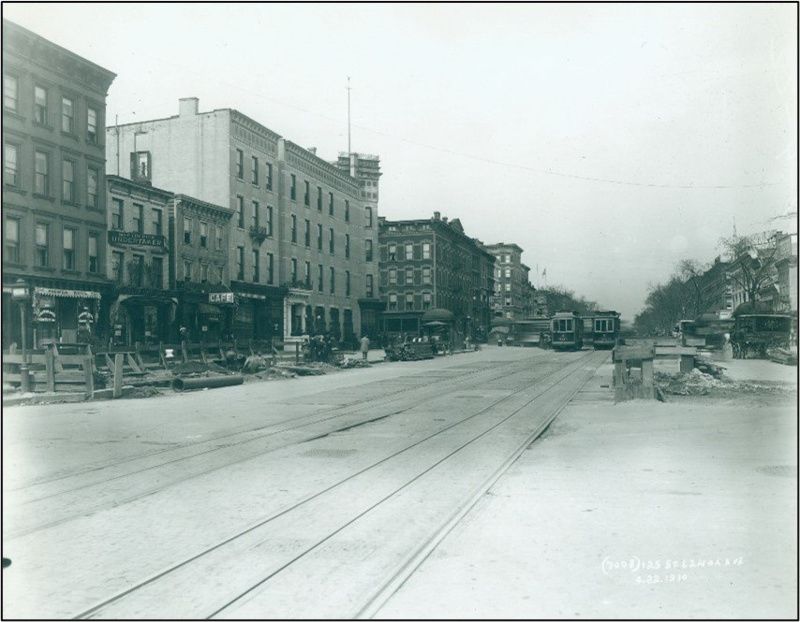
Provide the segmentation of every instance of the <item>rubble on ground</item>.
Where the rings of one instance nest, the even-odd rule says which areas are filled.
[[[709,395],[721,397],[734,397],[738,395],[782,392],[789,389],[780,385],[740,381],[735,381],[721,374],[717,378],[696,368],[689,373],[675,373],[655,372],[654,381],[658,390],[669,395],[692,396],[702,396]]]
[[[232,372],[224,367],[212,362],[205,363],[201,361],[190,361],[176,364],[170,368],[171,373],[177,376],[209,375],[209,373],[215,375],[230,375]]]
[[[268,369],[270,365],[268,360],[259,355],[251,355],[246,358],[242,368],[242,373],[247,374],[253,374]]]
[[[357,368],[363,368],[370,367],[369,362],[363,359],[355,358],[345,358],[339,362],[337,366],[342,369]]]

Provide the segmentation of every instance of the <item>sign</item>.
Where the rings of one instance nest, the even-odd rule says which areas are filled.
[[[35,294],[40,297],[46,296],[68,298],[91,298],[100,300],[101,296],[99,292],[82,290],[73,290],[37,287],[33,290]]]
[[[149,247],[161,249],[165,248],[165,237],[160,235],[145,234],[137,232],[129,232],[117,230],[109,230],[108,235],[109,244],[114,245],[123,245]]]
[[[230,304],[234,304],[234,294],[231,292],[210,292],[209,295],[209,303]]]
[[[51,309],[41,309],[38,313],[36,320],[38,322],[56,322],[56,317],[55,312]]]

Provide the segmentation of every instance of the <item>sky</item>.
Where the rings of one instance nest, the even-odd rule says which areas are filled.
[[[683,257],[708,262],[720,253],[719,237],[777,228],[796,232],[796,217],[772,219],[797,210],[797,6],[792,4],[529,4],[497,5],[347,4],[318,5],[154,4],[3,4],[4,16],[118,74],[108,95],[107,123],[125,123],[177,114],[179,97],[199,97],[201,111],[233,107],[329,160],[347,149],[347,76],[351,79],[352,151],[381,155],[380,214],[390,219],[428,218],[435,211],[462,221],[467,233],[488,243],[513,242],[521,246],[535,286],[561,285],[630,319],[642,309],[649,286],[666,280]]]

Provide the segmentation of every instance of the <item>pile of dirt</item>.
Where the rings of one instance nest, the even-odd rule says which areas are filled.
[[[208,374],[217,375],[222,374],[227,375],[233,372],[213,362],[205,363],[198,361],[191,361],[184,363],[176,363],[170,370],[175,376],[180,376],[210,375]]]
[[[362,359],[356,358],[343,358],[337,365],[340,369],[362,368],[370,367],[370,364],[366,361]]]
[[[708,395],[720,397],[733,397],[744,394],[763,394],[778,393],[786,391],[786,387],[776,384],[770,384],[741,381],[735,381],[724,376],[716,378],[695,368],[689,373],[679,373],[673,374],[660,372],[656,372],[654,376],[655,384],[664,394],[686,396],[703,396]]]
[[[162,395],[162,392],[157,388],[153,386],[143,386],[139,386],[135,387],[128,392],[125,397],[136,399],[153,397],[157,396]]]

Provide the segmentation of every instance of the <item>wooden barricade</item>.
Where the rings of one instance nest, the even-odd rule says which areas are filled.
[[[80,345],[78,349],[84,352],[73,354],[66,354],[59,352],[59,348],[54,344],[46,349],[29,352],[25,362],[21,353],[8,353],[3,355],[3,382],[19,388],[22,384],[22,374],[26,369],[30,382],[29,387],[32,392],[84,392],[90,397],[94,389],[94,356],[89,346]]]
[[[629,345],[619,345],[614,348],[613,353],[614,369],[613,380],[616,401],[622,401],[632,399],[655,399],[656,391],[654,380],[653,362],[655,357],[655,347],[653,343],[641,343]]]

